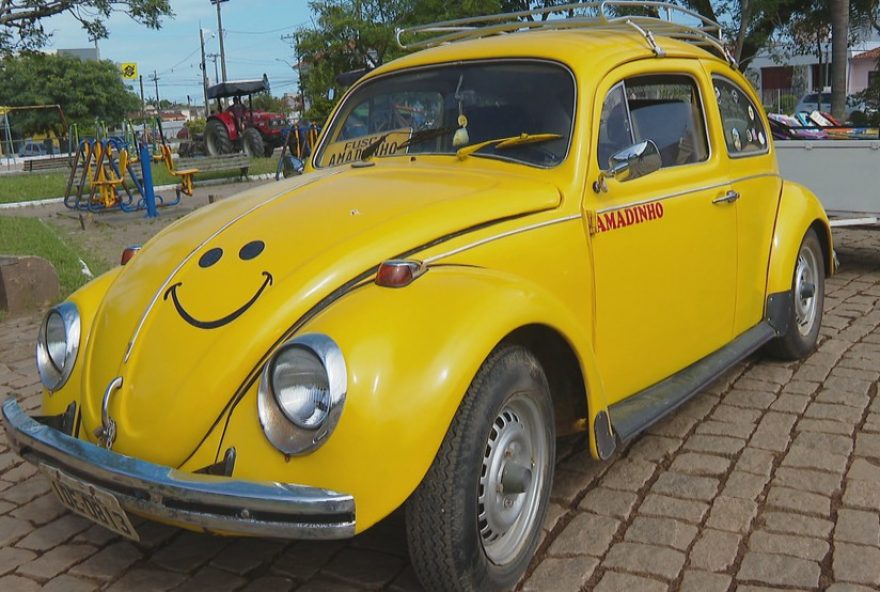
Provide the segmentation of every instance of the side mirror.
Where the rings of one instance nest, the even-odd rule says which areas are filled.
[[[658,147],[654,141],[646,140],[630,146],[614,154],[609,158],[608,169],[601,171],[599,178],[593,185],[594,192],[598,193],[607,191],[606,179],[613,178],[621,182],[625,182],[639,178],[654,172],[661,168],[662,163]]]

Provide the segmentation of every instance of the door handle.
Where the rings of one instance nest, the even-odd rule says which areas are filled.
[[[734,190],[731,190],[723,195],[713,200],[712,203],[716,205],[726,203],[732,203],[736,201],[740,198],[740,193]]]

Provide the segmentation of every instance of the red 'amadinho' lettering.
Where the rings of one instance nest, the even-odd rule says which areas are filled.
[[[598,232],[604,232],[662,218],[664,215],[664,208],[662,203],[658,202],[634,206],[598,215],[597,218],[597,228]]]

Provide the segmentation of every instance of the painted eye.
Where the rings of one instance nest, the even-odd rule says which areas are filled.
[[[218,248],[213,248],[203,254],[199,260],[199,266],[203,268],[209,267],[215,264],[222,257],[223,253],[222,248],[216,247]]]
[[[258,240],[256,241],[251,241],[242,247],[239,253],[239,257],[243,260],[250,260],[258,256],[264,250],[265,246],[264,242]]]

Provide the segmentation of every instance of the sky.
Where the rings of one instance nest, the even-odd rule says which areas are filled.
[[[116,14],[106,23],[111,37],[98,42],[100,57],[116,62],[136,62],[144,81],[146,98],[156,97],[155,87],[151,79],[153,71],[157,71],[160,98],[186,104],[188,95],[194,104],[204,104],[199,65],[200,59],[199,27],[205,29],[206,54],[219,54],[218,29],[216,7],[207,0],[170,0],[175,17],[163,19],[162,29],[156,31],[140,25],[124,14]],[[268,75],[273,95],[280,96],[286,92],[295,93],[297,88],[297,75],[290,65],[296,62],[291,42],[282,40],[281,36],[311,24],[311,14],[306,0],[230,0],[221,4],[228,80],[253,79]],[[53,35],[47,49],[84,48],[94,46],[77,20],[67,15],[58,15],[45,20],[45,30]],[[206,65],[210,84],[215,83],[214,62],[209,58]],[[216,70],[220,71],[220,61],[218,57]]]

